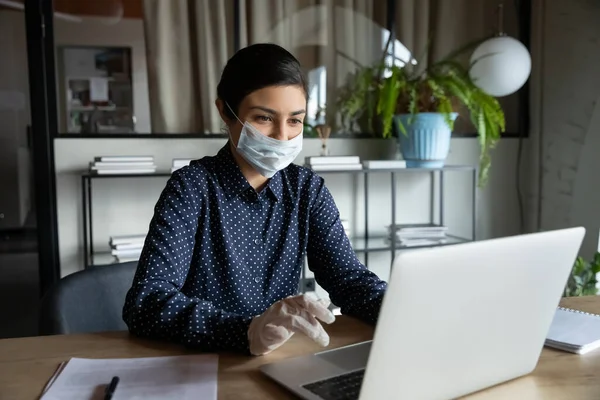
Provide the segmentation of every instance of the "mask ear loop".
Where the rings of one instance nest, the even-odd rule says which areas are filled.
[[[244,123],[243,123],[232,109],[228,103],[228,102],[225,101],[225,103],[228,108],[235,117],[241,124],[243,127],[244,125]],[[228,127],[228,133],[229,139],[232,143],[233,145],[233,138],[231,134],[231,131]]]
[[[232,109],[228,103],[228,102],[225,101],[225,103],[228,108],[235,117],[242,125],[243,126],[244,124],[239,118],[236,114]]]

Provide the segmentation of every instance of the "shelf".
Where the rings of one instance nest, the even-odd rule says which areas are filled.
[[[219,139],[228,138],[227,134],[217,133],[185,133],[187,134],[177,133],[172,134],[158,133],[142,132],[118,134],[114,133],[101,133],[59,132],[53,139],[170,139],[182,139],[186,140],[193,139]]]
[[[71,105],[68,109],[69,111],[74,112],[97,111],[123,111],[127,110],[128,111],[132,109],[132,107],[120,106],[83,106]]]
[[[158,177],[169,177],[173,174],[171,172],[163,171],[157,171],[159,172],[147,173],[139,173],[117,174],[96,174],[87,172],[87,173],[82,174],[82,177],[91,179],[102,178],[125,178]]]
[[[363,238],[350,238],[353,249],[356,253],[365,253],[376,252],[391,251],[392,247],[391,244],[386,243],[386,236],[377,236],[366,240]],[[441,244],[414,246],[404,246],[396,243],[396,250],[406,250],[444,246],[469,242],[472,240],[465,238],[453,235],[446,235],[446,243]]]
[[[311,169],[318,174],[338,174],[342,173],[353,174],[376,173],[413,173],[422,172],[445,171],[451,172],[454,171],[476,171],[476,167],[467,165],[449,165],[444,167],[434,168],[411,168],[407,167],[389,168],[366,168],[355,170],[346,170],[342,169],[338,170],[317,170]],[[307,165],[306,167],[310,169]]]
[[[364,238],[350,238],[353,249],[356,253],[363,253],[378,252],[391,251],[391,245],[385,243],[385,236],[369,238],[367,242]],[[409,246],[411,247],[397,245],[396,248],[398,251],[403,250],[407,250],[423,248],[429,248],[449,245],[469,242],[472,240],[451,235],[447,235],[447,242],[444,244],[420,246]],[[100,265],[110,265],[118,263],[114,256],[109,252],[96,252],[91,258],[91,265],[99,266]],[[365,245],[368,241],[368,250]]]
[[[90,264],[95,266],[104,265],[116,264],[118,263],[114,256],[109,252],[99,252],[93,254],[90,260]]]
[[[372,169],[354,170],[332,171],[316,171],[314,172],[321,173],[388,173],[392,172],[399,173],[424,172],[439,171],[451,171],[468,170],[473,171],[476,167],[456,165],[457,166],[448,166],[441,168],[409,168],[387,169]],[[113,175],[109,174],[105,175],[92,174],[88,172],[83,174],[82,177],[97,178],[121,178],[144,177],[166,177],[171,176],[171,172],[163,171],[156,171],[158,172],[150,173],[115,174]]]
[[[360,237],[350,238],[351,245],[356,254],[365,254],[379,252],[389,252],[393,254],[399,251],[437,247],[471,242],[476,239],[475,225],[476,217],[475,201],[476,189],[476,177],[477,167],[470,165],[448,165],[438,168],[397,168],[375,169],[319,171],[325,174],[362,174],[366,178],[370,174],[386,173],[391,174],[429,173],[433,186],[436,176],[432,173],[438,171],[446,172],[461,171],[473,173],[472,186],[473,202],[472,209],[473,229],[472,237],[468,238],[447,234],[445,243],[414,246],[402,245],[398,242],[394,247],[387,241],[385,233],[373,235],[367,239]],[[93,172],[87,171],[82,172],[82,185],[84,218],[83,222],[84,242],[84,265],[110,265],[118,263],[114,257],[108,253],[93,254],[93,241],[91,188],[93,180],[99,178],[107,179],[124,178],[168,178],[173,175],[169,169],[150,173],[132,173],[99,175]],[[439,210],[441,222],[443,224],[444,205],[443,197],[444,189],[442,183],[443,174],[440,174],[439,185]],[[364,191],[365,205],[368,198],[367,181],[365,180]],[[395,188],[392,184],[392,204],[395,204]],[[396,219],[395,211],[392,207],[392,220]],[[365,218],[368,222],[368,207],[365,211]],[[365,264],[368,268],[368,257],[365,255]],[[396,223],[397,226],[405,225]]]
[[[90,261],[90,265],[96,266],[109,265],[117,264],[122,263],[133,261],[135,260],[116,261],[118,260],[112,255],[110,251],[106,252],[98,252],[93,254]]]
[[[96,77],[94,76],[79,76],[76,75],[72,76],[65,76],[65,80],[68,81],[66,82],[75,80],[77,81],[81,80],[82,81],[89,81],[90,79]],[[103,78],[107,80],[108,81],[115,81],[117,80],[113,77],[109,76],[99,76],[99,78]]]

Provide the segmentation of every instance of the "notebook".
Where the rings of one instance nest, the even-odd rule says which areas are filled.
[[[545,344],[547,346],[569,352],[580,354],[584,354],[596,349],[600,348],[600,315],[562,307],[558,307],[549,330]]]

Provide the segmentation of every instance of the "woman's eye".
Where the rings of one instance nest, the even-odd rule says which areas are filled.
[[[271,117],[267,116],[263,116],[265,115],[261,116],[258,116],[257,119],[262,122],[268,122],[272,120]]]
[[[298,119],[292,119],[290,122],[293,124],[301,124],[304,122]]]

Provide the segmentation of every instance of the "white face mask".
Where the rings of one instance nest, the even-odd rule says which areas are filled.
[[[236,149],[239,154],[263,176],[270,178],[277,172],[285,168],[290,165],[302,150],[303,132],[302,130],[299,135],[288,141],[283,141],[271,138],[264,135],[256,128],[247,122],[243,123],[226,103],[229,108],[243,126]]]

